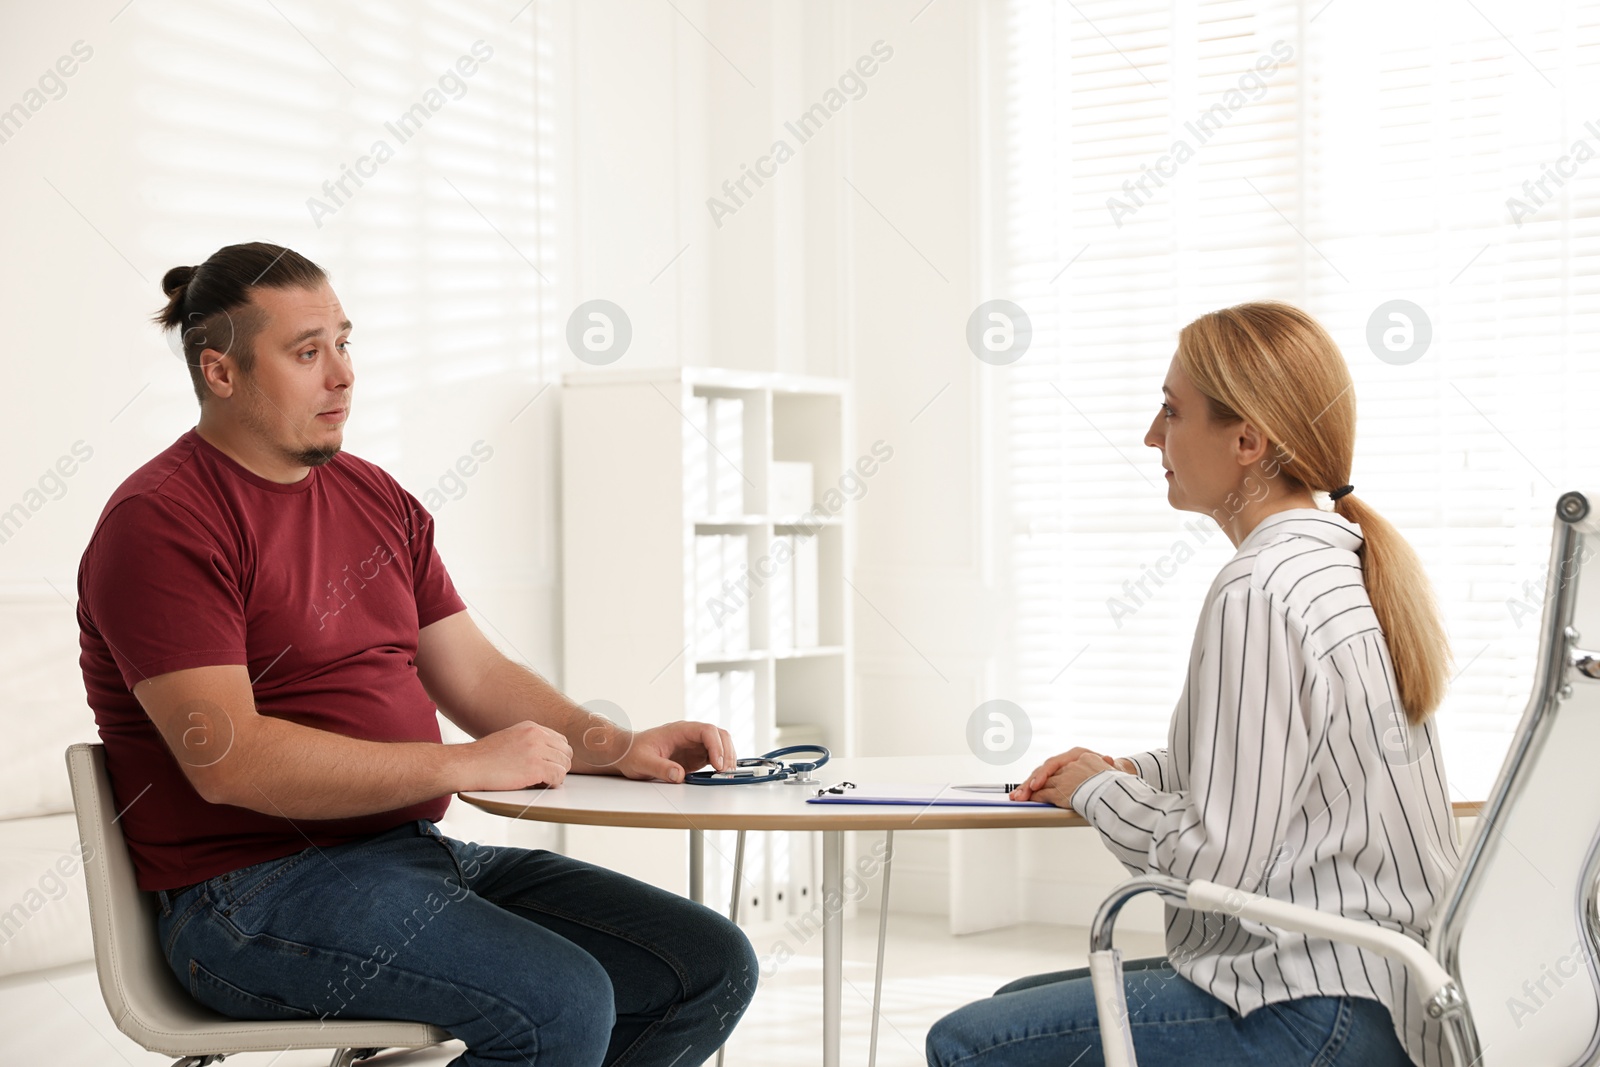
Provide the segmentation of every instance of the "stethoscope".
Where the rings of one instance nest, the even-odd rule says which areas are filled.
[[[700,771],[688,773],[685,784],[708,785],[731,785],[778,781],[786,781],[793,784],[817,784],[818,780],[808,775],[829,761],[830,753],[826,747],[818,745],[796,745],[773,750],[760,757],[737,759],[735,769],[727,771]],[[792,760],[785,762],[783,758],[801,753],[814,754],[821,757],[807,761]]]

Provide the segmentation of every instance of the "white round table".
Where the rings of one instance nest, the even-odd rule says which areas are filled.
[[[703,832],[710,830],[820,831],[823,836],[822,914],[824,994],[823,1067],[838,1067],[841,1033],[843,832],[856,830],[957,829],[1086,826],[1086,821],[1069,810],[1028,806],[933,806],[806,804],[819,787],[781,782],[712,786],[633,781],[606,775],[569,775],[560,787],[504,792],[459,793],[462,800],[496,815],[554,823],[690,830],[690,897],[703,904]],[[971,757],[864,757],[834,759],[813,774],[824,787],[848,780],[860,786],[1017,781],[1033,768],[993,767]],[[873,1041],[875,1045],[887,907],[880,909],[879,954],[874,996]],[[893,838],[883,867],[886,899]]]

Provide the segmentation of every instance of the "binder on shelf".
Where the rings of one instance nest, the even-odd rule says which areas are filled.
[[[718,614],[711,606],[721,597],[723,576],[722,540],[721,535],[696,535],[694,539],[695,550],[693,587],[694,591],[693,617],[695,626],[694,645],[697,655],[701,658],[712,657],[724,651],[724,629],[718,625]]]
[[[820,549],[817,536],[796,536],[793,571],[794,595],[794,624],[793,647],[800,649],[820,646]]]
[[[770,557],[774,572],[768,582],[769,612],[769,647],[775,651],[788,651],[795,647],[795,628],[794,535],[780,535],[775,537],[770,547]]]
[[[688,697],[685,718],[696,721],[722,724],[721,676],[717,672],[705,671],[698,671],[694,674]]]
[[[790,832],[784,835],[790,841],[789,858],[788,899],[783,910],[786,915],[802,915],[811,910],[820,888],[820,864],[813,858],[817,835],[813,832]]]
[[[813,723],[780,724],[775,725],[773,736],[774,748],[780,748],[798,745],[828,745],[827,736],[821,727]]]
[[[791,848],[794,833],[774,833],[766,836],[770,837],[767,875],[769,900],[768,918],[782,918],[791,913],[790,905],[793,894]]]
[[[709,483],[713,515],[737,515],[745,513],[745,497],[744,400],[736,398],[716,397],[708,400],[710,430]]]
[[[747,755],[756,755],[755,746],[755,706],[756,700],[755,671],[747,669],[735,669],[720,673],[721,710],[716,720],[721,727],[729,732],[737,752]]]
[[[707,397],[691,396],[684,410],[686,422],[684,433],[684,475],[685,513],[692,518],[708,514],[712,509],[709,478],[711,474],[709,441],[710,429],[709,401]]]
[[[743,905],[741,911],[741,921],[753,924],[769,921],[773,914],[769,907],[771,894],[767,891],[770,878],[768,848],[772,835],[765,833],[747,834],[746,847],[746,871],[743,885],[739,887],[743,895]]]
[[[781,517],[796,517],[808,513],[813,506],[814,486],[814,469],[812,463],[775,461],[771,464],[769,478],[769,513]]]
[[[753,591],[748,574],[748,534],[726,534],[721,536],[721,578],[716,595],[720,597],[725,609],[718,612],[722,636],[721,649],[726,654],[742,654],[749,651],[751,646],[751,620]]]

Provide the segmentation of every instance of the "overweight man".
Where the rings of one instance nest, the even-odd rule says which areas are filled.
[[[178,333],[200,405],[199,424],[131,475],[110,498],[85,550],[78,575],[81,663],[140,888],[159,893],[159,939],[175,976],[198,1002],[233,1018],[298,1020],[383,1018],[432,1022],[467,1044],[451,1067],[686,1067],[706,1061],[726,1040],[753,995],[758,964],[744,934],[713,911],[622,875],[549,852],[461,843],[435,828],[455,791],[560,786],[567,773],[599,773],[675,782],[704,765],[727,770],[735,757],[728,734],[707,723],[677,722],[634,734],[581,709],[532,672],[501,656],[470,619],[435,547],[432,517],[381,468],[340,451],[355,384],[349,320],[322,269],[289,249],[259,243],[227,246],[200,265],[168,271],[158,323]],[[442,745],[436,709],[476,740]]]

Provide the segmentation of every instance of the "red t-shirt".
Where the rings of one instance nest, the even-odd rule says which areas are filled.
[[[210,665],[247,664],[258,713],[365,740],[441,742],[435,710],[414,668],[420,628],[465,609],[434,547],[432,516],[381,468],[343,452],[293,485],[275,484],[248,471],[191,430],[126,480],[107,503],[83,556],[78,579],[81,664],[139,885],[144,890],[177,887],[305,849],[349,842],[418,818],[438,820],[448,807],[448,796],[372,815],[326,820],[287,819],[202,800],[131,690],[135,683],[173,671]],[[197,736],[190,752],[217,745],[207,761],[223,758],[230,736]]]

